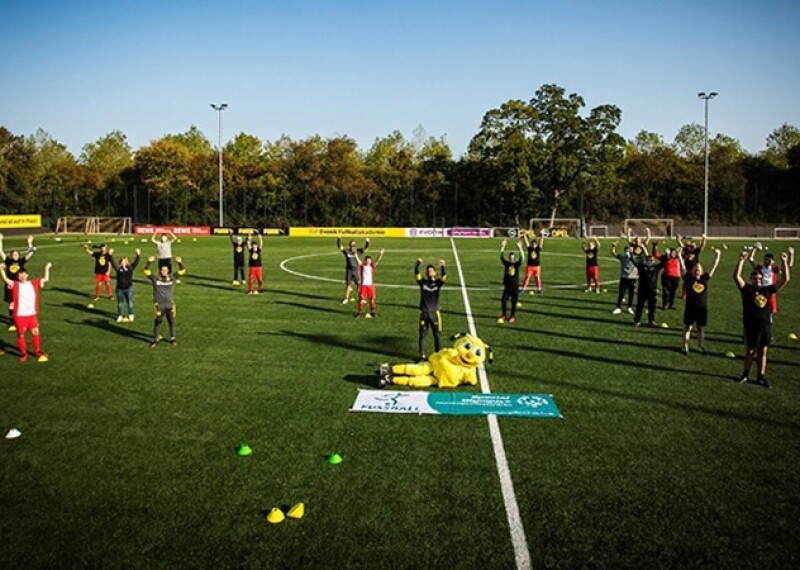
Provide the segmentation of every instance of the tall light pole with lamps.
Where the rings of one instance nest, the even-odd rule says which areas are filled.
[[[223,184],[223,160],[222,137],[222,111],[229,106],[225,103],[218,104],[220,105],[210,104],[211,108],[218,112],[219,116],[218,141],[218,146],[219,152],[218,156],[219,174],[219,227],[224,227]]]
[[[708,213],[709,191],[709,159],[708,136],[708,102],[719,94],[713,91],[707,94],[703,92],[698,93],[698,97],[704,100],[705,110],[704,143],[704,211],[703,234],[708,236]]]

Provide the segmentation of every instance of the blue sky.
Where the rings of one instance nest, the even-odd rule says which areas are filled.
[[[377,138],[399,129],[409,140],[419,124],[432,136],[445,138],[457,157],[464,152],[486,111],[510,99],[529,99],[540,85],[553,82],[584,97],[588,108],[610,102],[624,111],[620,133],[628,139],[643,129],[659,133],[669,142],[684,123],[703,123],[703,104],[696,93],[714,90],[721,94],[710,103],[710,132],[733,136],[750,152],[763,150],[767,135],[785,122],[800,127],[800,2],[794,1],[539,1],[407,0],[400,2],[341,0],[246,0],[74,1],[0,0],[0,124],[17,134],[29,135],[41,127],[77,155],[83,146],[116,129],[126,134],[134,150],[168,133],[185,132],[193,123],[216,142],[218,117],[208,104],[225,101],[223,140],[243,131],[269,141],[284,134],[293,137],[350,135],[366,151]]]

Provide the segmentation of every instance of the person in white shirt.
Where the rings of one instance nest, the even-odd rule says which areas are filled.
[[[39,291],[49,280],[52,263],[47,263],[44,268],[44,276],[39,279],[30,280],[27,269],[21,268],[17,274],[17,279],[13,280],[8,277],[4,266],[0,264],[0,275],[7,288],[11,290],[14,301],[14,321],[17,331],[17,342],[20,353],[19,362],[25,362],[28,357],[26,334],[29,330],[31,334],[34,354],[40,362],[46,362],[49,358],[41,349],[41,342],[38,319],[39,305]]]
[[[365,301],[369,299],[370,307],[370,312],[366,318],[372,318],[376,317],[376,297],[374,281],[374,274],[375,270],[383,258],[384,252],[382,248],[377,258],[373,263],[371,256],[366,256],[363,261],[359,258],[357,252],[355,256],[359,264],[360,272],[360,280],[358,309],[354,317],[359,318],[363,316],[363,309]]]

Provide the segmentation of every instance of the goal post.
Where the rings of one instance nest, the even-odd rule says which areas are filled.
[[[644,236],[648,228],[653,236],[653,237],[666,238],[674,236],[674,220],[663,218],[640,219],[634,218],[625,218],[623,228],[623,233],[626,237],[630,231],[635,235]]]
[[[571,237],[576,238],[580,236],[580,228],[581,226],[579,218],[531,218],[529,221],[529,231],[539,235],[543,235],[546,237]]]
[[[86,216],[64,216],[57,219],[56,234],[65,234],[74,233],[90,235],[113,235],[128,234],[132,233],[132,222],[130,217],[108,217]]]
[[[800,239],[800,227],[775,227],[773,230],[773,239]]]
[[[609,229],[608,225],[588,225],[587,236],[590,237],[597,237],[608,238],[609,234],[608,233]]]

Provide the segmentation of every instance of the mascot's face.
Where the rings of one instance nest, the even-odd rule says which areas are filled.
[[[470,368],[476,368],[485,362],[487,355],[487,348],[481,340],[468,334],[455,340],[454,346],[463,365]]]

